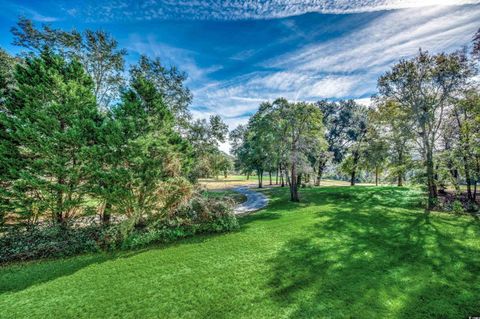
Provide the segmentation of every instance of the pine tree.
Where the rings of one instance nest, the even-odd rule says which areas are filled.
[[[11,142],[11,154],[2,154],[2,166],[18,154],[21,158],[22,166],[11,176],[10,186],[11,196],[10,201],[15,205],[15,212],[34,220],[41,214],[49,214],[56,223],[64,224],[67,218],[81,211],[87,191],[84,186],[90,175],[92,162],[89,151],[94,142],[98,123],[100,119],[93,93],[93,83],[80,64],[75,60],[68,62],[58,55],[54,54],[47,48],[42,51],[40,56],[27,58],[24,65],[17,65],[15,72],[16,87],[11,97],[6,101],[1,124],[7,128],[3,131]]]

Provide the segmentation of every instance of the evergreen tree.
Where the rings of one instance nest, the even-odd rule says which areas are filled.
[[[41,52],[40,56],[27,58],[24,65],[17,65],[15,72],[16,87],[6,100],[1,119],[2,131],[9,143],[10,152],[1,151],[2,172],[2,183],[8,184],[8,201],[17,213],[34,220],[40,215],[48,214],[58,223],[63,224],[66,218],[72,216],[81,210],[87,191],[84,184],[91,174],[91,162],[89,151],[93,144],[99,119],[93,89],[93,82],[85,72],[81,64],[74,60],[67,62],[60,56],[46,49]],[[13,167],[8,164],[18,160],[22,163]]]

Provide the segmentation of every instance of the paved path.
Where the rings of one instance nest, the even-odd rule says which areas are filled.
[[[247,201],[240,204],[235,207],[234,212],[236,215],[240,215],[248,213],[254,211],[258,210],[266,206],[268,202],[268,198],[263,194],[259,192],[253,191],[245,187],[237,187],[232,190],[247,196]]]

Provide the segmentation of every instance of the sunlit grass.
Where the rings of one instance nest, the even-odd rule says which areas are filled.
[[[302,203],[288,203],[288,189],[276,188],[264,190],[271,198],[268,208],[242,219],[240,231],[228,234],[193,238],[173,245],[114,255],[99,254],[7,267],[0,270],[0,318],[100,318],[104,317],[127,318],[424,318],[464,318],[480,312],[480,222],[473,217],[436,213],[427,214],[417,205],[422,199],[417,191],[404,188],[386,187],[323,187],[301,189]]]

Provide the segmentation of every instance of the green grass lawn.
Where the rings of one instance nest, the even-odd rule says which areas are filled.
[[[463,318],[480,313],[480,223],[472,217],[435,213],[426,214],[416,205],[420,200],[418,191],[388,187],[325,187],[301,190],[302,203],[288,203],[287,189],[279,188],[264,190],[271,198],[269,208],[242,219],[240,230],[234,233],[193,238],[171,245],[115,255],[98,254],[60,260],[32,263],[0,269],[0,317],[5,318],[234,318]]]

